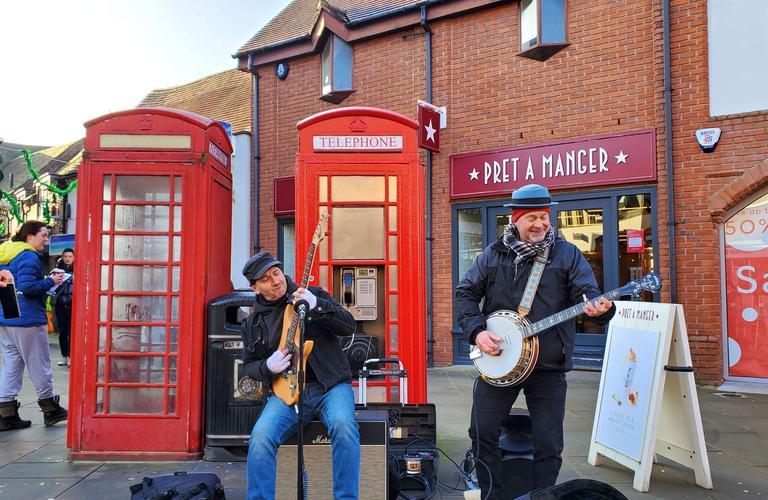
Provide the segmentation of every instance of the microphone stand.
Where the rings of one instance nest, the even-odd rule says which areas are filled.
[[[296,361],[297,369],[298,391],[298,397],[296,405],[296,409],[298,416],[297,441],[297,500],[304,500],[307,486],[305,483],[305,474],[303,450],[303,441],[304,413],[303,401],[304,381],[305,373],[303,367],[303,355],[304,333],[306,312],[308,308],[308,303],[304,300],[300,300],[293,304],[299,316],[298,357]]]

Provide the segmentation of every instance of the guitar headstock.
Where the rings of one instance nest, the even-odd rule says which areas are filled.
[[[620,288],[621,295],[636,295],[640,293],[640,291],[657,292],[661,289],[663,279],[657,273],[648,273],[640,279],[632,281]]]
[[[312,244],[316,246],[321,241],[324,239],[327,232],[327,229],[329,216],[326,212],[320,215],[315,231],[312,238]]]

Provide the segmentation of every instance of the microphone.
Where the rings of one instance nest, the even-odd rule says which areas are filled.
[[[308,301],[304,299],[303,299],[298,300],[293,302],[294,309],[298,311],[301,317],[302,316],[306,315],[306,314],[309,309],[309,305]]]

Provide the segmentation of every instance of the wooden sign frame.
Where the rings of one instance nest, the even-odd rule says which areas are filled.
[[[642,492],[648,492],[655,454],[661,455],[694,471],[696,483],[703,488],[713,489],[692,365],[685,318],[682,305],[627,301],[616,301],[617,312],[609,327],[588,459],[592,466],[600,466],[600,457],[604,456],[634,471],[633,488]],[[606,398],[617,399],[615,395],[608,395],[608,386],[615,386],[616,377],[630,376],[612,371],[627,353],[621,351],[628,341],[625,337],[629,332],[639,335],[647,333],[648,337],[637,342],[648,341],[655,343],[655,358],[651,367],[643,372],[652,379],[641,380],[650,388],[647,411],[639,418],[641,427],[630,429],[639,440],[639,456],[633,457],[626,449],[618,450],[619,446],[608,444],[610,432],[607,428],[615,423],[607,421],[609,417],[605,409],[611,404]]]

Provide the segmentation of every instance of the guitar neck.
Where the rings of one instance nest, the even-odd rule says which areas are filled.
[[[583,314],[584,303],[575,304],[575,305],[557,313],[539,321],[531,325],[530,331],[524,334],[522,338],[528,338],[534,336],[547,329]],[[622,296],[621,288],[617,288],[600,296],[589,300],[593,302],[603,298],[610,300],[614,300]]]
[[[310,245],[301,280],[299,287],[306,288],[308,284],[311,271],[313,265],[316,245],[313,241]],[[289,347],[295,344],[295,339],[298,326],[298,315],[293,315],[289,328],[286,335],[286,343]]]

